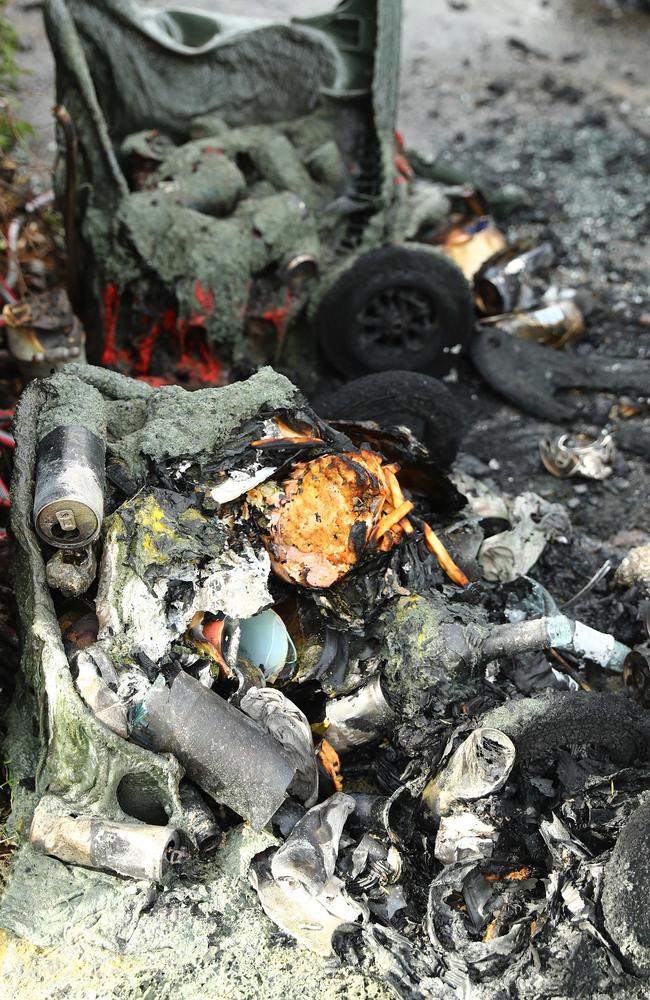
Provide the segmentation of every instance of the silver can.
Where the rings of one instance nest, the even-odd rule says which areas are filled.
[[[40,442],[37,456],[33,515],[36,531],[43,540],[54,547],[76,549],[86,547],[98,537],[103,519],[105,478],[105,442],[82,425],[69,425],[54,428]]]

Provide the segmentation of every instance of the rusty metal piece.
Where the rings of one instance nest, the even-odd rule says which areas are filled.
[[[513,336],[558,348],[577,342],[584,332],[585,326],[583,314],[574,301],[566,298],[555,303],[536,310],[495,316],[485,319],[479,325],[481,329],[495,326]]]
[[[559,479],[579,475],[590,479],[603,480],[611,476],[613,463],[616,453],[616,449],[613,436],[609,431],[603,429],[597,438],[582,434],[575,435],[563,434],[555,438],[543,438],[539,443],[540,458],[546,470]]]
[[[447,255],[460,269],[470,282],[477,273],[487,262],[507,248],[507,239],[488,215],[450,226],[436,241],[439,249]]]

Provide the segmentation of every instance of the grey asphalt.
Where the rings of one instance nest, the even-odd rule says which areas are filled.
[[[566,113],[566,107],[550,100],[542,85],[550,72],[560,87],[578,88],[596,103],[605,100],[619,117],[636,130],[650,136],[650,79],[647,69],[650,18],[627,5],[586,0],[404,0],[403,53],[399,125],[407,141],[432,154],[452,146],[458,134],[485,131],[488,139],[496,86],[501,118],[505,110],[513,122],[541,114],[551,117]],[[38,130],[30,151],[45,181],[53,153],[52,105],[54,98],[54,66],[43,28],[41,4],[28,0],[11,0],[6,11],[19,32],[23,48],[18,60],[26,71],[21,88],[21,114]],[[326,0],[278,0],[275,4],[258,0],[176,0],[175,7],[205,7],[219,12],[282,19],[294,14],[311,15],[330,8]]]

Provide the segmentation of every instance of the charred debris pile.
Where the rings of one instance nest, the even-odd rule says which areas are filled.
[[[646,922],[636,920],[646,894],[650,716],[641,704],[647,668],[645,654],[575,619],[533,575],[543,547],[566,544],[572,529],[565,509],[536,495],[500,497],[464,472],[444,470],[409,432],[355,421],[324,423],[288,380],[266,368],[240,384],[189,393],[177,386],[157,388],[89,366],[72,365],[48,379],[30,383],[18,407],[12,517],[18,552],[18,598],[24,634],[23,668],[37,701],[42,754],[27,850],[160,887],[173,885],[193,856],[213,865],[228,832],[242,825],[268,832],[272,845],[253,857],[247,874],[265,913],[296,946],[362,968],[404,997],[544,995],[549,982],[584,979],[602,986],[650,972]]]

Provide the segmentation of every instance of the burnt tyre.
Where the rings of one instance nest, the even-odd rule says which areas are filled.
[[[448,352],[453,348],[464,348],[470,341],[474,325],[474,311],[470,287],[461,271],[441,253],[402,246],[389,246],[363,255],[338,277],[325,294],[318,308],[315,321],[319,343],[325,356],[335,369],[348,378],[369,373],[399,369],[437,374],[447,370],[449,363]]]
[[[348,382],[335,391],[321,397],[314,402],[315,409],[323,418],[332,420],[373,421],[383,427],[406,426],[429,450],[433,458],[443,466],[449,465],[455,458],[464,432],[465,418],[462,407],[446,386],[435,378],[412,371],[377,372]]]

